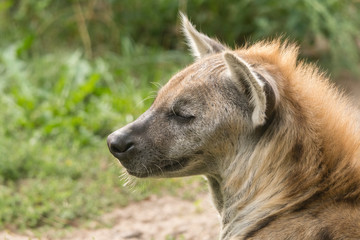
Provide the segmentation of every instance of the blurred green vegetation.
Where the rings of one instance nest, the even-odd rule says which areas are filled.
[[[356,71],[359,62],[360,4],[359,0],[290,0],[286,1],[270,0],[228,0],[224,1],[210,0],[157,0],[153,1],[133,0],[15,0],[1,0],[0,5],[0,19],[1,37],[0,46],[7,47],[9,43],[20,42],[19,50],[23,56],[31,56],[59,52],[72,49],[82,49],[87,58],[103,56],[109,52],[124,55],[128,50],[126,45],[129,41],[141,45],[163,50],[185,48],[179,37],[180,33],[178,29],[179,21],[177,16],[179,10],[185,12],[199,27],[203,31],[212,36],[216,36],[231,46],[236,44],[241,46],[247,41],[284,36],[298,42],[303,50],[303,55],[326,64],[336,71],[346,68]]]
[[[121,171],[117,161],[110,156],[106,144],[106,136],[113,130],[131,121],[145,110],[151,103],[150,95],[159,87],[155,83],[166,78],[187,60],[177,52],[154,52],[135,47],[125,56],[109,56],[88,61],[79,50],[62,54],[47,54],[23,60],[18,53],[20,45],[13,44],[8,46],[0,55],[1,66],[0,97],[1,114],[0,147],[0,228],[21,228],[48,225],[59,227],[76,224],[76,219],[93,217],[110,206],[124,206],[130,201],[147,197],[151,192],[144,189],[123,187],[127,179],[119,178]],[[155,182],[151,187],[153,192],[162,186],[182,184],[171,182]],[[135,64],[131,60],[138,57],[142,59]],[[143,71],[139,71],[138,66],[142,66]]]
[[[116,206],[124,206],[131,201],[143,199],[151,193],[158,193],[164,190],[171,191],[189,182],[177,180],[155,181],[145,187],[128,188],[123,186],[126,180],[118,177],[122,173],[119,164],[107,153],[106,136],[112,131],[133,120],[149,107],[159,85],[164,84],[168,78],[191,61],[185,49],[179,29],[178,10],[185,12],[201,30],[232,45],[243,45],[245,41],[252,41],[284,35],[301,44],[302,55],[329,67],[334,75],[342,71],[350,71],[355,74],[359,71],[360,17],[360,2],[353,0],[229,0],[225,1],[209,0],[158,0],[154,1],[134,0],[1,0],[0,5],[0,135],[0,228],[14,229],[47,226],[60,227],[78,224],[79,220],[91,218]]]

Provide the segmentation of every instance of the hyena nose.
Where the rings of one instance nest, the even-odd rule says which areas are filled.
[[[108,147],[110,151],[115,157],[119,158],[119,157],[133,148],[134,148],[134,143],[131,137],[127,134],[114,132],[108,136],[107,141]]]

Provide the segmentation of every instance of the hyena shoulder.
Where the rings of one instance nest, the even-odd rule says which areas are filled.
[[[247,235],[248,239],[266,239],[270,236],[274,239],[284,239],[284,235],[291,239],[298,240],[305,239],[324,240],[347,239],[360,239],[360,211],[358,208],[350,207],[340,203],[341,204],[327,204],[305,211],[300,211],[290,214],[284,215],[277,219],[273,222],[269,223],[267,227],[260,230],[253,235]],[[284,228],[284,226],[289,226],[293,226],[290,228]]]

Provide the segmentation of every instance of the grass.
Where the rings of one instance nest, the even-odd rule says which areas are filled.
[[[141,200],[154,193],[159,194],[164,191],[172,193],[193,179],[144,182],[134,187],[124,187],[126,179],[120,177],[122,170],[119,164],[108,152],[106,144],[106,136],[114,130],[133,120],[149,107],[159,85],[166,82],[168,78],[190,60],[181,53],[175,52],[160,52],[133,46],[130,42],[124,42],[124,55],[119,56],[108,53],[105,57],[87,61],[79,51],[28,57],[23,52],[22,44],[15,44],[0,51],[0,125],[0,173],[0,228],[14,230],[29,228],[78,226],[84,220],[92,218],[114,207],[124,206],[133,201]]]

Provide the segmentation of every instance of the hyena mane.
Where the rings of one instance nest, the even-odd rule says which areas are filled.
[[[226,172],[226,186],[228,192],[240,193],[246,197],[234,202],[232,207],[243,213],[237,219],[248,218],[236,227],[229,227],[228,232],[224,231],[223,236],[237,235],[242,236],[246,239],[258,235],[259,239],[284,239],[286,234],[272,235],[264,228],[274,222],[272,229],[282,228],[291,221],[288,220],[296,215],[298,221],[292,220],[293,227],[288,230],[291,239],[322,239],[320,235],[325,235],[324,239],[336,239],[346,236],[341,229],[352,229],[355,235],[348,234],[360,238],[359,224],[360,216],[359,206],[360,200],[360,171],[359,167],[360,159],[359,148],[360,144],[358,118],[359,114],[358,110],[348,98],[334,86],[325,75],[314,65],[298,61],[298,46],[279,39],[271,41],[263,41],[247,47],[234,50],[251,64],[257,65],[274,79],[277,91],[276,110],[269,120],[262,137],[246,162],[236,160],[238,156],[234,157],[233,165]],[[336,223],[342,227],[332,226],[340,216],[333,216],[344,210],[347,214],[346,221]],[[306,215],[316,214],[321,215],[321,224],[316,221],[317,227],[311,226],[314,222],[313,218]],[[308,230],[303,232],[297,232],[299,226]],[[263,228],[264,235],[257,233]],[[312,224],[304,224],[303,221],[308,221]],[[326,238],[327,234],[332,237]]]

